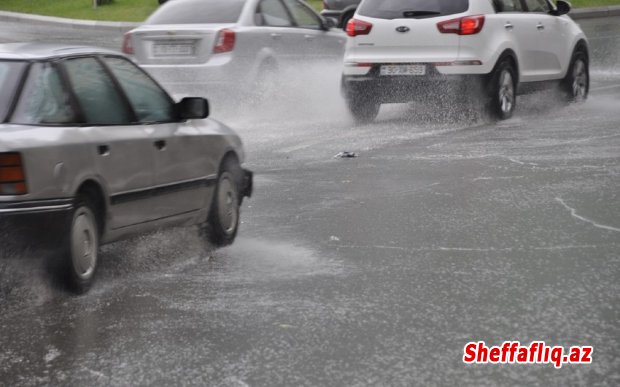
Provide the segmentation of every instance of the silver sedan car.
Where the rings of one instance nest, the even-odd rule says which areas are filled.
[[[177,103],[148,75],[127,58],[114,52],[89,48],[34,44],[0,44],[0,226],[0,246],[31,231],[26,242],[53,235],[60,253],[57,268],[65,283],[76,292],[85,292],[93,282],[100,244],[171,225],[199,224],[216,246],[233,243],[239,223],[239,208],[243,197],[250,196],[252,189],[252,173],[242,168],[244,153],[240,138],[225,125],[208,118],[208,102],[202,98],[186,98]]]
[[[341,65],[346,37],[342,30],[331,28],[336,25],[323,18],[301,0],[173,0],[165,3],[146,20],[145,24],[127,33],[123,45],[123,52],[134,55],[137,62],[154,76],[172,92],[182,92],[189,86],[199,86],[208,96],[219,90],[252,89],[261,89],[274,83],[274,75],[277,70],[301,70],[314,63],[333,61]]]

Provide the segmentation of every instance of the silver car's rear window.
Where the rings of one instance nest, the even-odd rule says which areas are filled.
[[[170,0],[163,5],[147,19],[146,24],[192,24],[215,23],[235,23],[239,18],[246,0]]]
[[[358,10],[358,14],[369,17],[385,19],[414,18],[426,18],[443,16],[460,13],[467,11],[469,7],[469,0],[364,0]]]
[[[0,122],[4,122],[9,109],[12,105],[15,97],[16,88],[20,80],[22,72],[26,65],[26,62],[12,61],[0,61]]]

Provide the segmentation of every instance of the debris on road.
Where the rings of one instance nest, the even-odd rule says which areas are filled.
[[[357,153],[351,152],[343,151],[334,156],[334,158],[355,158],[359,157]]]

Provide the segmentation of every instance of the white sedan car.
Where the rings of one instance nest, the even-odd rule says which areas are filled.
[[[352,114],[358,121],[372,121],[376,116],[382,103],[407,102],[450,90],[464,100],[477,98],[477,93],[482,92],[483,100],[490,113],[497,118],[506,119],[512,115],[516,102],[516,94],[550,85],[559,85],[568,100],[582,100],[587,97],[589,86],[589,55],[587,39],[580,27],[566,15],[570,10],[570,4],[561,0],[555,5],[548,0],[363,0],[354,18],[347,24],[348,41],[344,58],[343,90]]]
[[[307,65],[323,61],[341,62],[346,38],[343,31],[333,28],[334,24],[324,19],[301,0],[175,0],[167,2],[146,20],[145,24],[127,33],[123,45],[124,53],[135,55],[135,60],[154,76],[172,92],[184,92],[189,87],[200,87],[209,96],[218,91],[228,92],[233,89],[261,86],[265,83],[273,84],[275,71],[294,65]]]

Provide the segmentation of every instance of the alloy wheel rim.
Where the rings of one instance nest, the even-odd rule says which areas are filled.
[[[574,63],[573,72],[573,82],[572,87],[573,97],[578,100],[584,99],[587,91],[587,80],[586,67],[584,62],[580,58]]]
[[[501,109],[503,113],[509,113],[512,109],[514,105],[514,85],[511,73],[507,70],[503,70],[500,76],[499,84],[500,86],[498,96]]]
[[[234,231],[237,223],[238,215],[237,194],[234,188],[233,183],[228,177],[224,177],[220,180],[218,196],[218,212],[220,224],[223,230],[228,234],[232,234]]]
[[[71,234],[71,251],[73,265],[75,273],[80,279],[89,279],[93,274],[97,263],[98,237],[93,214],[88,210],[82,208],[75,216],[73,222],[73,226]]]

